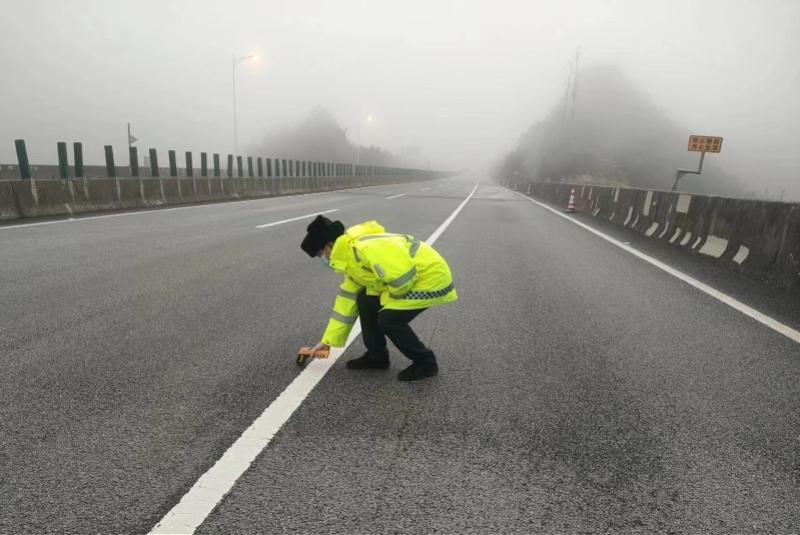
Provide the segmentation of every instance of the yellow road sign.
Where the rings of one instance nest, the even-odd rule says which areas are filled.
[[[723,137],[692,135],[690,135],[688,147],[688,151],[703,152],[707,152],[720,153],[723,140]]]

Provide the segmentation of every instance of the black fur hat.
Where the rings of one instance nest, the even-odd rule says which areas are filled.
[[[315,257],[324,246],[330,242],[335,242],[336,239],[343,234],[345,229],[343,224],[339,221],[332,221],[322,215],[318,215],[307,227],[307,234],[301,244],[301,248],[311,257]]]

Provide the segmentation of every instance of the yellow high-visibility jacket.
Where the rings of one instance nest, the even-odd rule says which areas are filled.
[[[330,257],[330,265],[336,271],[345,274],[334,302],[332,314],[322,338],[322,343],[335,347],[343,347],[358,315],[356,300],[358,293],[365,289],[368,295],[379,296],[382,307],[387,309],[406,310],[426,308],[455,301],[457,297],[450,268],[444,258],[428,244],[408,235],[386,233],[384,227],[372,220],[348,228],[335,242]]]

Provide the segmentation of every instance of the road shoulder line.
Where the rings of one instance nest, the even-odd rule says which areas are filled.
[[[517,195],[585,229],[616,246],[690,285],[704,293],[716,299],[795,342],[800,344],[800,332],[785,324],[718,290],[622,242],[545,204],[512,190],[508,190]]]

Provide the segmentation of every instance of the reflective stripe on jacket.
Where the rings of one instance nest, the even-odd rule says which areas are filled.
[[[356,299],[359,292],[365,289],[368,295],[379,296],[383,308],[401,310],[426,308],[455,301],[457,296],[449,266],[442,256],[429,245],[409,235],[386,233],[384,228],[375,221],[368,221],[349,228],[336,241],[331,252],[330,264],[333,269],[344,274],[322,342],[334,347],[340,347],[344,345],[358,314]]]

